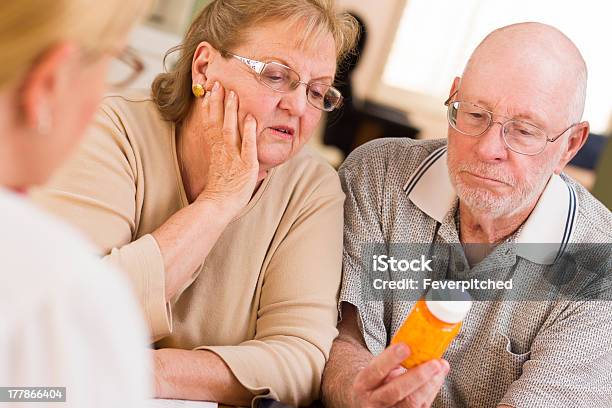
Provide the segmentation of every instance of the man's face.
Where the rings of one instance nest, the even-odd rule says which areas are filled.
[[[566,149],[567,134],[552,143],[548,143],[541,154],[529,156],[513,152],[504,144],[500,123],[494,123],[485,133],[477,137],[465,135],[448,126],[448,165],[450,178],[460,200],[472,210],[494,217],[509,216],[533,205],[540,195]],[[545,62],[539,65],[528,66],[502,57],[496,60],[491,57],[474,63],[465,74],[458,92],[454,99],[473,103],[493,113],[493,121],[502,123],[509,119],[519,119],[533,124],[544,130],[549,138],[555,136],[568,126],[568,90],[562,86],[559,72]]]

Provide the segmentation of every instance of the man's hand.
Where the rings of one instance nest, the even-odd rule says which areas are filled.
[[[429,407],[440,389],[449,370],[449,364],[444,360],[433,360],[407,370],[401,368],[400,363],[409,356],[410,350],[406,345],[398,344],[389,347],[371,361],[369,365],[362,369],[356,377],[352,387],[353,406],[365,408],[400,407]]]
[[[438,393],[449,370],[449,364],[444,360],[434,360],[407,370],[399,364],[411,354],[407,345],[399,344],[389,347],[376,357],[371,354],[365,342],[359,326],[357,309],[346,301],[342,306],[342,319],[338,325],[339,335],[334,341],[328,362],[323,373],[322,388],[322,395],[325,406],[329,408],[336,408],[429,407]]]

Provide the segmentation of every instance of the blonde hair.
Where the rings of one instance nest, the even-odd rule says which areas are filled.
[[[0,5],[0,75],[0,88],[12,82],[24,74],[40,55],[51,46],[62,41],[72,41],[80,45],[86,52],[97,53],[112,49],[138,18],[150,9],[151,0],[1,0]]]
[[[169,50],[166,57],[173,52],[180,51],[179,58],[173,70],[158,75],[152,85],[152,96],[164,120],[180,123],[188,116],[193,101],[191,69],[194,53],[201,42],[206,41],[219,51],[231,49],[245,41],[249,28],[272,21],[283,21],[300,28],[301,38],[297,46],[302,47],[311,41],[326,35],[331,34],[335,41],[337,61],[341,61],[344,56],[354,48],[359,32],[358,24],[350,14],[338,12],[334,0],[215,0],[202,10],[192,23],[182,44]]]

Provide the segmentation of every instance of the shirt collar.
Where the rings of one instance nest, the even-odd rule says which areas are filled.
[[[577,206],[576,194],[572,186],[563,180],[560,176],[553,174],[538,201],[535,208],[522,226],[514,242],[518,244],[516,250],[518,255],[537,263],[544,264],[551,264],[562,255],[571,239],[574,230]],[[419,209],[441,224],[448,212],[452,210],[457,196],[449,178],[447,163],[447,147],[443,146],[433,152],[424,160],[410,177],[404,187],[405,192],[409,198]],[[547,244],[545,245],[525,245],[523,244]]]

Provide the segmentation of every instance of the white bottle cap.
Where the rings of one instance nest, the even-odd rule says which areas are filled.
[[[466,317],[472,305],[472,299],[467,291],[445,288],[447,289],[432,289],[425,295],[425,302],[427,307],[433,316],[444,322],[452,324],[460,322]]]
[[[466,317],[472,305],[472,300],[462,301],[439,301],[425,300],[427,307],[431,313],[433,315],[441,321],[452,324],[460,322]]]

